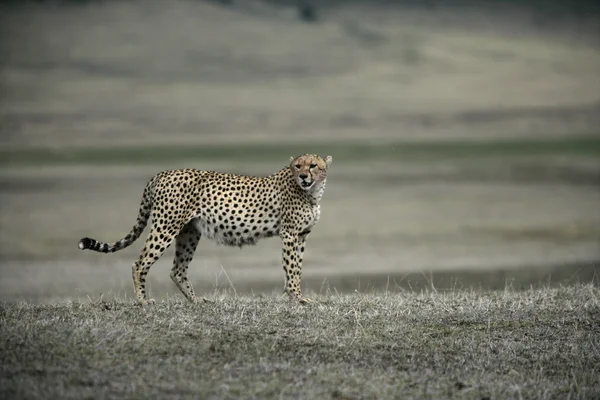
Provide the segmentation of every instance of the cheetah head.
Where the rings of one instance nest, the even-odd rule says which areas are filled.
[[[321,183],[324,182],[327,176],[327,171],[332,161],[332,157],[330,156],[323,158],[317,155],[311,154],[305,154],[295,158],[291,156],[290,161],[290,168],[296,181],[301,188],[309,192]]]

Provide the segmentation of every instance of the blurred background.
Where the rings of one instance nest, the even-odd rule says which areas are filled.
[[[134,223],[143,187],[160,170],[186,167],[266,176],[287,165],[289,157],[311,152],[334,157],[322,206],[322,218],[308,240],[303,279],[305,293],[399,290],[484,288],[501,289],[598,281],[600,245],[600,5],[594,1],[317,1],[313,2],[241,0],[217,1],[89,1],[0,2],[0,300],[62,301],[69,298],[132,297],[131,265],[143,246],[145,235],[128,249],[109,255],[79,251],[76,244],[83,235],[110,242],[122,238]],[[271,239],[241,250],[201,241],[189,271],[198,295],[217,288],[243,293],[280,293],[284,289],[279,240]],[[154,299],[181,295],[168,277],[174,252],[171,247],[149,273],[149,288]]]

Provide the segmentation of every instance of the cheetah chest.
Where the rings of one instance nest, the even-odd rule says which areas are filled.
[[[317,205],[312,207],[304,213],[304,216],[297,227],[299,232],[303,232],[310,231],[316,224],[320,218],[320,207],[321,206]]]

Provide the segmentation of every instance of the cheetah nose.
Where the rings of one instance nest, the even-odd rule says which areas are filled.
[[[303,173],[298,175],[300,176],[299,177],[302,179],[306,179],[308,176],[307,174]]]

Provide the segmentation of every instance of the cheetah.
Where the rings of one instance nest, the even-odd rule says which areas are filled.
[[[275,174],[265,177],[248,176],[193,169],[166,170],[157,174],[145,186],[136,222],[131,231],[122,239],[113,243],[106,243],[87,237],[81,239],[78,244],[79,249],[107,253],[112,253],[126,248],[139,238],[152,216],[152,226],[142,251],[132,267],[133,280],[136,298],[141,305],[153,304],[154,300],[149,298],[145,287],[146,277],[151,267],[175,240],[175,254],[170,275],[171,279],[187,299],[193,302],[197,300],[192,286],[186,274],[200,238],[212,239],[219,244],[230,246],[254,245],[262,238],[279,236],[282,244],[282,262],[285,275],[284,291],[291,299],[303,304],[310,301],[302,295],[300,288],[303,257],[307,237],[320,218],[320,202],[325,190],[328,169],[332,162],[331,155],[324,158],[315,154],[305,154],[290,158],[290,164]]]

